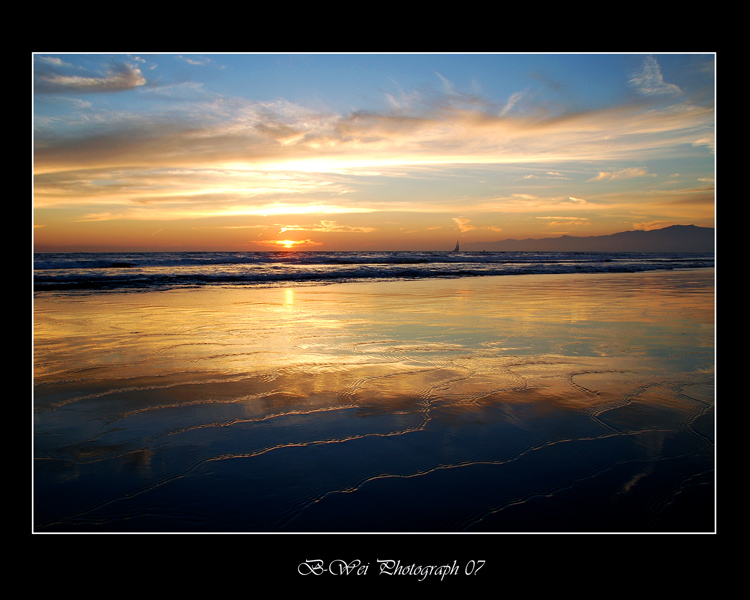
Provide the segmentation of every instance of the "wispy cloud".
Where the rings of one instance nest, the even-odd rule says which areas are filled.
[[[677,85],[665,82],[659,64],[652,55],[645,58],[642,69],[631,76],[630,83],[635,86],[638,92],[644,95],[681,95],[683,92]]]
[[[559,214],[561,211],[575,213],[596,211],[598,212],[616,207],[612,201],[606,203],[583,199],[571,196],[538,196],[530,194],[513,193],[507,196],[500,196],[475,205],[476,211],[510,214],[520,214],[537,215],[541,213]]]
[[[451,218],[456,224],[459,229],[463,234],[476,228],[470,224],[470,219],[462,218],[455,218]]]
[[[328,220],[321,220],[319,223],[307,226],[293,225],[286,225],[280,226],[279,234],[288,231],[306,231],[332,233],[368,233],[378,230],[373,227],[340,225],[336,221]]]
[[[224,217],[234,218],[239,217],[266,217],[273,216],[354,214],[375,212],[374,208],[341,205],[319,204],[298,204],[288,203],[250,204],[207,203],[200,205],[184,202],[180,203],[164,203],[151,206],[139,206],[128,203],[114,204],[117,210],[86,213],[75,221],[81,222],[108,221],[126,219],[159,221],[179,219],[184,220]]]
[[[502,231],[502,228],[492,225],[476,226],[471,223],[471,219],[466,218],[462,217],[454,217],[451,219],[455,222],[461,233],[465,233],[470,231],[479,230],[488,230],[498,232]]]
[[[712,135],[701,138],[692,143],[695,146],[705,146],[709,148],[713,153],[715,150],[715,140],[713,134]]]
[[[594,177],[588,180],[591,181],[614,180],[623,179],[628,179],[638,177],[644,177],[650,175],[646,169],[638,167],[634,167],[632,168],[627,168],[612,172],[600,172]]]
[[[668,221],[652,221],[650,222],[639,222],[633,224],[635,229],[648,231],[663,228],[675,224],[674,222]]]
[[[536,219],[558,221],[567,221],[571,222],[575,221],[582,222],[588,221],[588,219],[584,217],[568,216],[562,216],[556,215],[558,216],[539,216],[535,217]]]
[[[516,92],[511,95],[506,104],[500,111],[500,116],[505,116],[513,111],[516,106],[527,96],[527,92],[523,91],[521,92]]]
[[[177,58],[191,65],[198,66],[205,66],[213,63],[210,58],[204,56],[200,57],[193,57],[181,55],[177,55]]]
[[[483,112],[446,107],[437,112],[424,111],[412,114],[382,113],[320,114],[289,103],[241,103],[204,106],[199,119],[193,113],[172,111],[169,115],[118,114],[88,136],[83,129],[66,138],[39,128],[35,138],[35,163],[38,172],[107,167],[189,168],[215,166],[296,171],[333,172],[338,170],[429,165],[456,165],[557,163],[584,160],[610,160],[643,159],[663,149],[708,141],[713,123],[712,109],[691,107],[650,111],[630,106],[585,112],[546,119],[497,117]]]
[[[105,73],[76,73],[69,70],[64,62],[59,59],[49,59],[38,62],[34,77],[34,93],[58,93],[62,92],[93,93],[124,91],[143,86],[147,82],[140,69],[125,62],[113,63]]]

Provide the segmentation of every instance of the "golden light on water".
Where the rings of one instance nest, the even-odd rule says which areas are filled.
[[[143,531],[328,531],[359,531],[412,530],[415,514],[433,531],[581,530],[585,532],[619,530],[711,530],[713,473],[713,271],[540,275],[396,282],[371,281],[288,288],[232,286],[128,294],[40,295],[35,299],[34,356],[35,453],[34,518],[37,531],[133,531],[135,522]],[[673,498],[681,500],[693,493],[688,510],[671,509]],[[451,501],[434,503],[435,492]],[[388,514],[369,510],[377,502]]]

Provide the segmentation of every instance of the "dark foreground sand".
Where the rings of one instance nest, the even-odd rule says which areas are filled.
[[[66,297],[38,296],[34,303],[34,530],[38,532],[653,532],[702,532],[714,530],[714,271],[710,270],[634,274],[495,277],[262,289],[210,289]]]

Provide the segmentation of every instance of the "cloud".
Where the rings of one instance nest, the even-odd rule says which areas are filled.
[[[715,150],[715,140],[713,135],[696,140],[697,141],[693,142],[693,146],[705,146],[709,148],[713,153]]]
[[[189,199],[183,201],[151,205],[135,205],[130,202],[111,202],[118,210],[91,212],[83,215],[76,221],[83,222],[119,220],[123,219],[134,220],[202,219],[220,217],[263,217],[283,215],[325,215],[374,212],[376,209],[341,205],[276,203],[256,205],[208,202],[204,204],[191,203]],[[37,208],[44,207],[35,202]],[[65,206],[75,206],[72,203]],[[80,205],[86,207],[85,202]]]
[[[589,182],[593,181],[612,180],[627,179],[631,178],[648,176],[649,175],[646,169],[634,167],[620,170],[613,172],[600,172],[594,177],[588,180]]]
[[[276,240],[254,241],[250,243],[264,247],[279,249],[281,248],[289,249],[318,246],[323,244],[309,239],[301,240],[294,240],[284,239],[282,240]]]
[[[409,112],[354,112],[347,114],[321,113],[287,102],[253,102],[235,99],[172,107],[169,113],[153,112],[118,113],[89,132],[90,115],[69,124],[74,133],[64,136],[41,124],[35,134],[35,172],[73,168],[81,164],[91,167],[111,166],[186,167],[213,165],[236,165],[248,168],[324,172],[385,168],[411,168],[417,166],[559,163],[583,160],[641,159],[666,148],[681,147],[709,137],[713,126],[713,110],[695,107],[659,111],[630,106],[576,113],[550,118],[498,116],[480,109],[428,104]]]
[[[451,218],[456,224],[461,232],[464,233],[476,229],[476,227],[470,224],[470,219],[462,218],[455,218]]]
[[[62,60],[58,57],[38,56],[38,61],[59,67],[66,65]]]
[[[637,230],[643,230],[647,231],[664,228],[676,224],[672,221],[655,221],[653,222],[647,222],[633,223],[633,227]]]
[[[64,92],[89,93],[115,92],[133,89],[146,84],[146,80],[139,69],[124,62],[114,63],[104,74],[77,74],[67,69],[59,68],[67,65],[58,59],[42,59],[37,64],[35,74],[34,89],[35,93],[60,93]]]
[[[480,226],[478,227],[470,224],[470,219],[465,218],[461,217],[454,217],[452,219],[458,227],[461,233],[465,233],[469,231],[478,230],[489,230],[499,232],[503,229],[496,226],[488,225],[490,226]]]
[[[536,219],[546,221],[546,227],[550,229],[555,229],[555,234],[569,234],[571,229],[561,230],[557,229],[560,227],[570,228],[571,226],[575,228],[592,226],[588,218],[583,217],[561,216],[537,216]]]
[[[512,94],[506,104],[500,112],[500,116],[504,116],[511,112],[527,95],[527,92],[517,92]]]
[[[139,99],[153,102],[144,109],[105,113],[92,110],[69,113],[62,130],[58,118],[35,121],[34,148],[34,207],[74,207],[96,219],[157,219],[316,214],[316,219],[343,213],[393,211],[462,213],[466,210],[497,212],[584,210],[589,205],[570,199],[585,194],[573,188],[542,198],[511,194],[495,199],[490,192],[476,200],[473,209],[457,199],[466,193],[449,188],[451,176],[461,183],[484,167],[534,168],[545,180],[557,179],[569,169],[580,170],[579,161],[615,161],[619,164],[642,164],[663,151],[700,153],[712,134],[715,119],[712,108],[684,105],[656,108],[636,104],[547,116],[521,114],[510,108],[520,95],[509,100],[509,112],[500,117],[498,106],[467,95],[458,96],[446,80],[448,94],[423,100],[415,94],[382,111],[326,112],[283,101],[265,102],[203,95],[164,105],[150,94],[138,94]],[[126,89],[146,83],[139,70],[124,64],[103,73],[74,73],[68,65],[37,59],[37,81],[48,89]],[[389,181],[414,183],[426,173],[434,173],[442,188],[434,196],[440,204],[390,194]],[[591,182],[649,175],[643,168],[601,171]],[[453,220],[462,233],[477,228],[469,219]],[[320,223],[316,226],[339,232],[343,226]]]
[[[564,216],[537,216],[536,219],[553,221],[553,224],[559,224],[563,222],[567,224],[573,223],[574,224],[588,224],[589,219],[584,217]]]
[[[633,75],[630,80],[631,84],[635,86],[640,94],[647,95],[681,95],[683,92],[677,85],[665,82],[662,75],[661,70],[657,62],[652,56],[648,56],[644,61],[642,69]]]
[[[328,220],[322,220],[317,224],[309,226],[289,225],[280,226],[279,234],[288,231],[307,231],[331,233],[346,233],[357,232],[366,233],[378,230],[373,227],[355,226],[339,225],[336,221]]]
[[[440,80],[443,86],[445,93],[453,95],[455,92],[454,86],[452,82],[448,80],[448,79],[438,72],[435,72],[435,74]]]
[[[212,63],[211,59],[204,57],[197,58],[189,57],[182,55],[178,55],[175,57],[191,65],[198,66],[204,66],[208,65]]]
[[[209,229],[207,228],[216,229],[227,229],[231,230],[248,229],[268,229],[267,225],[260,224],[258,225],[235,225],[211,226],[193,227],[193,229]]]
[[[495,198],[491,201],[485,201],[474,205],[475,210],[484,212],[514,214],[529,214],[550,213],[554,214],[560,211],[581,212],[600,211],[614,208],[616,204],[610,203],[604,204],[587,200],[572,196],[536,196],[529,194],[514,193],[507,196]]]

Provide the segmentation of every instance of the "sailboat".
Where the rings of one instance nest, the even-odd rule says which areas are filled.
[[[459,252],[459,242],[458,239],[454,250],[452,251],[455,252]]]

